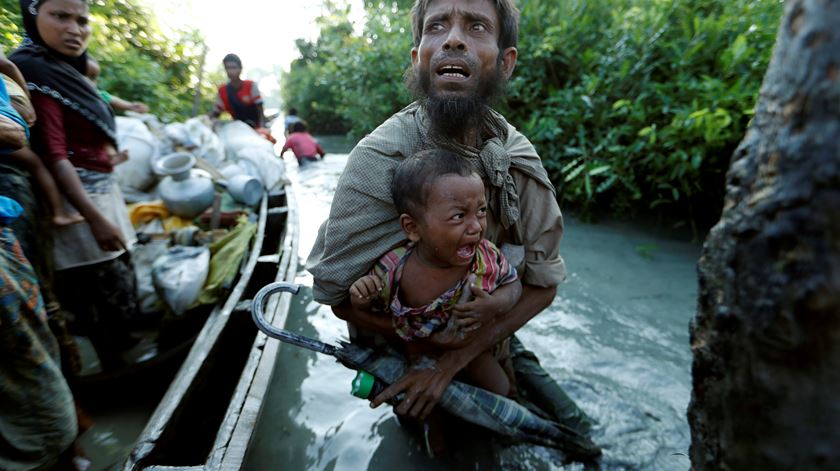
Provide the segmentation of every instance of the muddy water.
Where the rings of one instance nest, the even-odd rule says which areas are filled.
[[[524,344],[537,354],[545,367],[597,423],[593,437],[604,449],[602,469],[686,470],[690,467],[686,455],[690,439],[685,415],[690,393],[690,356],[687,327],[695,306],[696,292],[695,263],[699,253],[699,245],[660,237],[648,228],[622,223],[587,224],[569,217],[562,250],[569,269],[568,281],[560,287],[553,305],[518,332]],[[349,396],[353,373],[326,357],[289,346],[282,347],[245,469],[338,470],[383,469],[583,469],[579,464],[564,464],[557,452],[536,446],[490,447],[466,439],[452,459],[437,463],[426,457],[417,438],[400,427],[389,408],[369,409],[367,402]],[[293,161],[286,158],[300,207],[301,225],[301,259],[306,259],[319,224],[326,218],[337,180],[346,161],[346,154],[329,153],[325,161],[299,171]],[[330,342],[346,337],[345,325],[333,317],[329,309],[311,301],[311,291],[305,288],[295,301],[286,328]],[[297,282],[311,287],[311,277],[301,269]],[[326,142],[328,152],[345,150],[339,143]]]

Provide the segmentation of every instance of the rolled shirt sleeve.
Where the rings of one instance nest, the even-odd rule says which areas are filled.
[[[520,276],[520,280],[524,284],[541,287],[549,287],[556,286],[564,281],[566,275],[565,264],[560,252],[560,245],[564,230],[562,214],[552,191],[541,182],[512,167],[510,173],[516,185],[519,202],[520,218],[510,229],[505,229],[499,221],[499,215],[488,211],[485,236],[507,254]],[[517,246],[521,247],[522,251],[512,249]],[[488,189],[488,200],[492,199]]]
[[[516,183],[520,202],[520,219],[518,223],[518,231],[525,251],[523,266],[517,267],[520,273],[522,283],[542,287],[556,286],[565,280],[566,272],[565,264],[560,252],[560,245],[564,230],[563,217],[553,192],[537,181],[512,168],[511,173]]]

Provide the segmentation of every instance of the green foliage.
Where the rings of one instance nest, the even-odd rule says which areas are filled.
[[[18,0],[0,0],[0,48],[8,55],[15,46],[19,43],[23,36],[23,29]]]
[[[722,203],[724,175],[732,152],[746,131],[769,58],[783,6],[780,0],[518,0],[521,13],[518,63],[509,87],[508,101],[500,106],[506,117],[534,142],[564,202],[590,215],[597,209],[629,214],[651,210],[675,215],[686,222],[706,225],[716,220]],[[299,42],[301,57],[284,77],[284,101],[298,107],[317,130],[351,130],[354,135],[364,135],[409,101],[399,78],[408,65],[411,43],[408,13],[411,1],[380,2],[365,0],[367,20],[362,36],[353,35],[345,10],[334,8],[321,21],[321,37],[314,43]]]
[[[733,150],[745,133],[770,54],[783,5],[777,0],[706,0],[699,2],[656,0],[611,0],[565,1],[560,5],[540,0],[521,0],[522,27],[516,76],[510,87],[507,115],[534,142],[565,201],[586,211],[610,207],[614,212],[655,209],[678,215],[686,221],[707,224],[716,219],[722,202],[724,174]]]
[[[295,106],[313,129],[319,132],[347,132],[359,136],[369,132],[411,101],[399,78],[410,62],[410,26],[404,10],[409,2],[402,0],[400,2],[380,3],[366,2],[367,18],[362,35],[356,35],[348,18],[349,10],[328,2],[326,13],[319,18],[320,36],[316,42],[298,41],[298,47],[301,57],[293,62],[288,73],[282,74],[282,99],[287,106]]]
[[[93,33],[88,53],[99,61],[102,70],[98,86],[112,94],[131,101],[142,101],[149,105],[152,112],[164,120],[180,120],[189,117],[192,111],[194,92],[204,47],[203,37],[195,29],[163,34],[153,14],[137,0],[90,0]],[[20,42],[23,34],[18,0],[0,0],[0,44],[8,55]],[[202,101],[198,112],[209,110],[216,95],[211,82],[205,80],[201,89]]]

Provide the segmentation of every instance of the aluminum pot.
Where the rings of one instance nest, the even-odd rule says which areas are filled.
[[[215,189],[211,179],[193,175],[191,171],[196,161],[195,157],[191,154],[186,152],[177,152],[162,157],[155,161],[154,170],[158,175],[165,176],[158,186],[158,192],[166,207],[173,214],[188,219],[195,218],[212,205],[215,195]]]

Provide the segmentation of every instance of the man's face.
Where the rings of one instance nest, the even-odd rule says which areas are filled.
[[[497,12],[490,0],[434,0],[429,6],[424,21],[420,45],[411,51],[412,64],[421,89],[427,97],[435,99],[482,98],[487,99],[498,86],[497,81],[505,82],[512,72],[516,58],[516,48],[506,48],[500,55],[498,41],[500,24]]]
[[[229,80],[235,80],[239,78],[242,71],[242,67],[238,64],[234,62],[224,62],[224,68]]]

